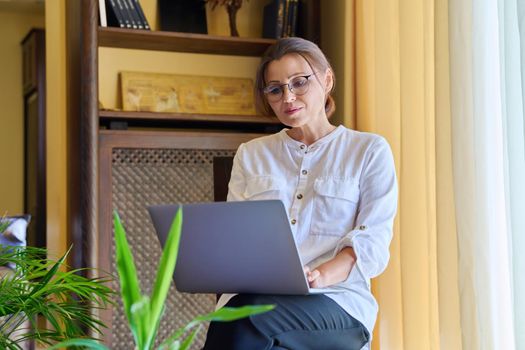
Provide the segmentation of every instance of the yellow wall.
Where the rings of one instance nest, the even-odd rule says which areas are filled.
[[[46,1],[46,38],[47,80],[46,84],[47,94],[47,243],[50,254],[55,256],[65,252],[67,239],[67,168],[66,157],[67,153],[66,146],[66,115],[65,28],[65,0],[57,0],[53,1]]]
[[[10,214],[22,213],[24,208],[23,200],[24,158],[24,140],[22,74],[22,52],[20,44],[22,40],[32,27],[44,28],[44,15],[40,13],[35,13],[24,11],[12,11],[0,10],[0,104],[1,108],[0,115],[0,159],[3,163],[0,167],[0,216],[6,211]]]

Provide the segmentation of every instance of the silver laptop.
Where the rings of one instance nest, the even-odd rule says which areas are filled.
[[[183,221],[180,245],[174,276],[176,289],[182,292],[197,293],[247,293],[270,294],[290,294],[301,295],[315,293],[341,292],[341,289],[315,289],[309,288],[283,203],[277,200],[265,201],[219,202],[183,205]],[[148,207],[156,231],[162,246],[165,244],[168,232],[179,205],[161,205]]]

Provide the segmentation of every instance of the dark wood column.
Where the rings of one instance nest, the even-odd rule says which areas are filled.
[[[97,47],[98,7],[96,0],[68,0],[66,4],[67,86],[67,109],[68,131],[67,141],[68,153],[68,233],[69,241],[73,248],[70,262],[73,267],[96,266],[92,255],[96,241],[98,226],[97,204],[98,194],[98,97],[98,54]]]

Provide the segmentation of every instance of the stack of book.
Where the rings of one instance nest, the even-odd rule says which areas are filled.
[[[158,15],[160,30],[166,31],[207,34],[207,24],[206,17],[205,0],[157,0],[158,8]]]
[[[264,8],[263,31],[263,38],[278,39],[283,37],[296,36],[301,37],[320,45],[320,10],[321,12],[320,0],[273,0]]]
[[[103,27],[107,27],[107,26],[124,28],[150,30],[150,27],[139,2],[139,0],[99,0],[100,25]]]
[[[298,11],[299,5],[299,0],[272,0],[269,4],[264,7],[263,24],[263,37],[266,38],[276,39],[286,37],[296,36]]]

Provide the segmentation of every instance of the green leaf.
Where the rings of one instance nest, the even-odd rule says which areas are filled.
[[[224,307],[220,309],[206,315],[199,316],[194,320],[201,321],[231,321],[243,318],[252,315],[263,313],[271,310],[275,308],[275,305],[250,305],[241,307],[238,308]]]
[[[179,342],[178,340],[174,342],[170,345],[169,350],[180,350],[180,345],[181,347],[180,340]]]
[[[198,327],[193,330],[191,334],[187,337],[181,345],[180,348],[180,350],[185,350],[189,349],[189,348],[195,339],[199,331],[200,331],[202,327],[200,324]]]
[[[131,310],[131,314],[135,324],[138,333],[137,336],[139,342],[136,344],[139,349],[147,349],[151,348],[151,345],[147,343],[148,338],[149,328],[151,328],[150,317],[150,299],[146,296],[142,296],[140,301],[132,305]]]
[[[59,268],[63,263],[66,257],[69,253],[71,249],[71,246],[68,250],[54,265],[45,275],[41,282],[35,286],[28,296],[29,297],[35,296],[37,294],[48,284],[51,279],[57,272]]]
[[[180,328],[173,334],[164,341],[159,348],[159,350],[162,350],[166,348],[164,347],[168,347],[171,349],[172,345],[176,343],[180,343],[179,339],[182,335],[188,331],[201,323],[201,321],[198,321],[194,319],[184,326]]]
[[[126,234],[117,212],[115,210],[114,216],[116,261],[117,269],[120,281],[122,302],[123,302],[124,310],[128,319],[130,328],[135,338],[137,345],[142,343],[142,339],[138,338],[141,333],[137,328],[131,310],[133,304],[140,302],[141,296],[139,284],[136,269],[130,247],[126,238]]]
[[[8,228],[10,223],[8,221],[4,221],[3,219],[4,218],[0,219],[0,234],[3,234],[6,229]]]
[[[211,321],[225,322],[240,319],[252,315],[263,313],[271,310],[275,308],[275,305],[249,305],[238,308],[225,307],[208,314],[199,316],[192,320],[185,326],[180,328],[163,342],[160,348],[161,349],[172,344],[185,333],[196,326],[200,325],[202,322]]]
[[[150,325],[154,325],[150,329],[148,340],[148,343],[152,344],[157,332],[165,302],[173,276],[177,258],[180,240],[182,224],[182,207],[180,206],[171,225],[161,258],[158,269],[152,295],[151,300],[151,314]]]
[[[50,347],[46,350],[53,350],[65,348],[68,348],[72,346],[81,346],[86,347],[90,349],[101,350],[110,350],[109,348],[102,344],[94,340],[78,338],[79,339],[71,339],[61,342]]]

